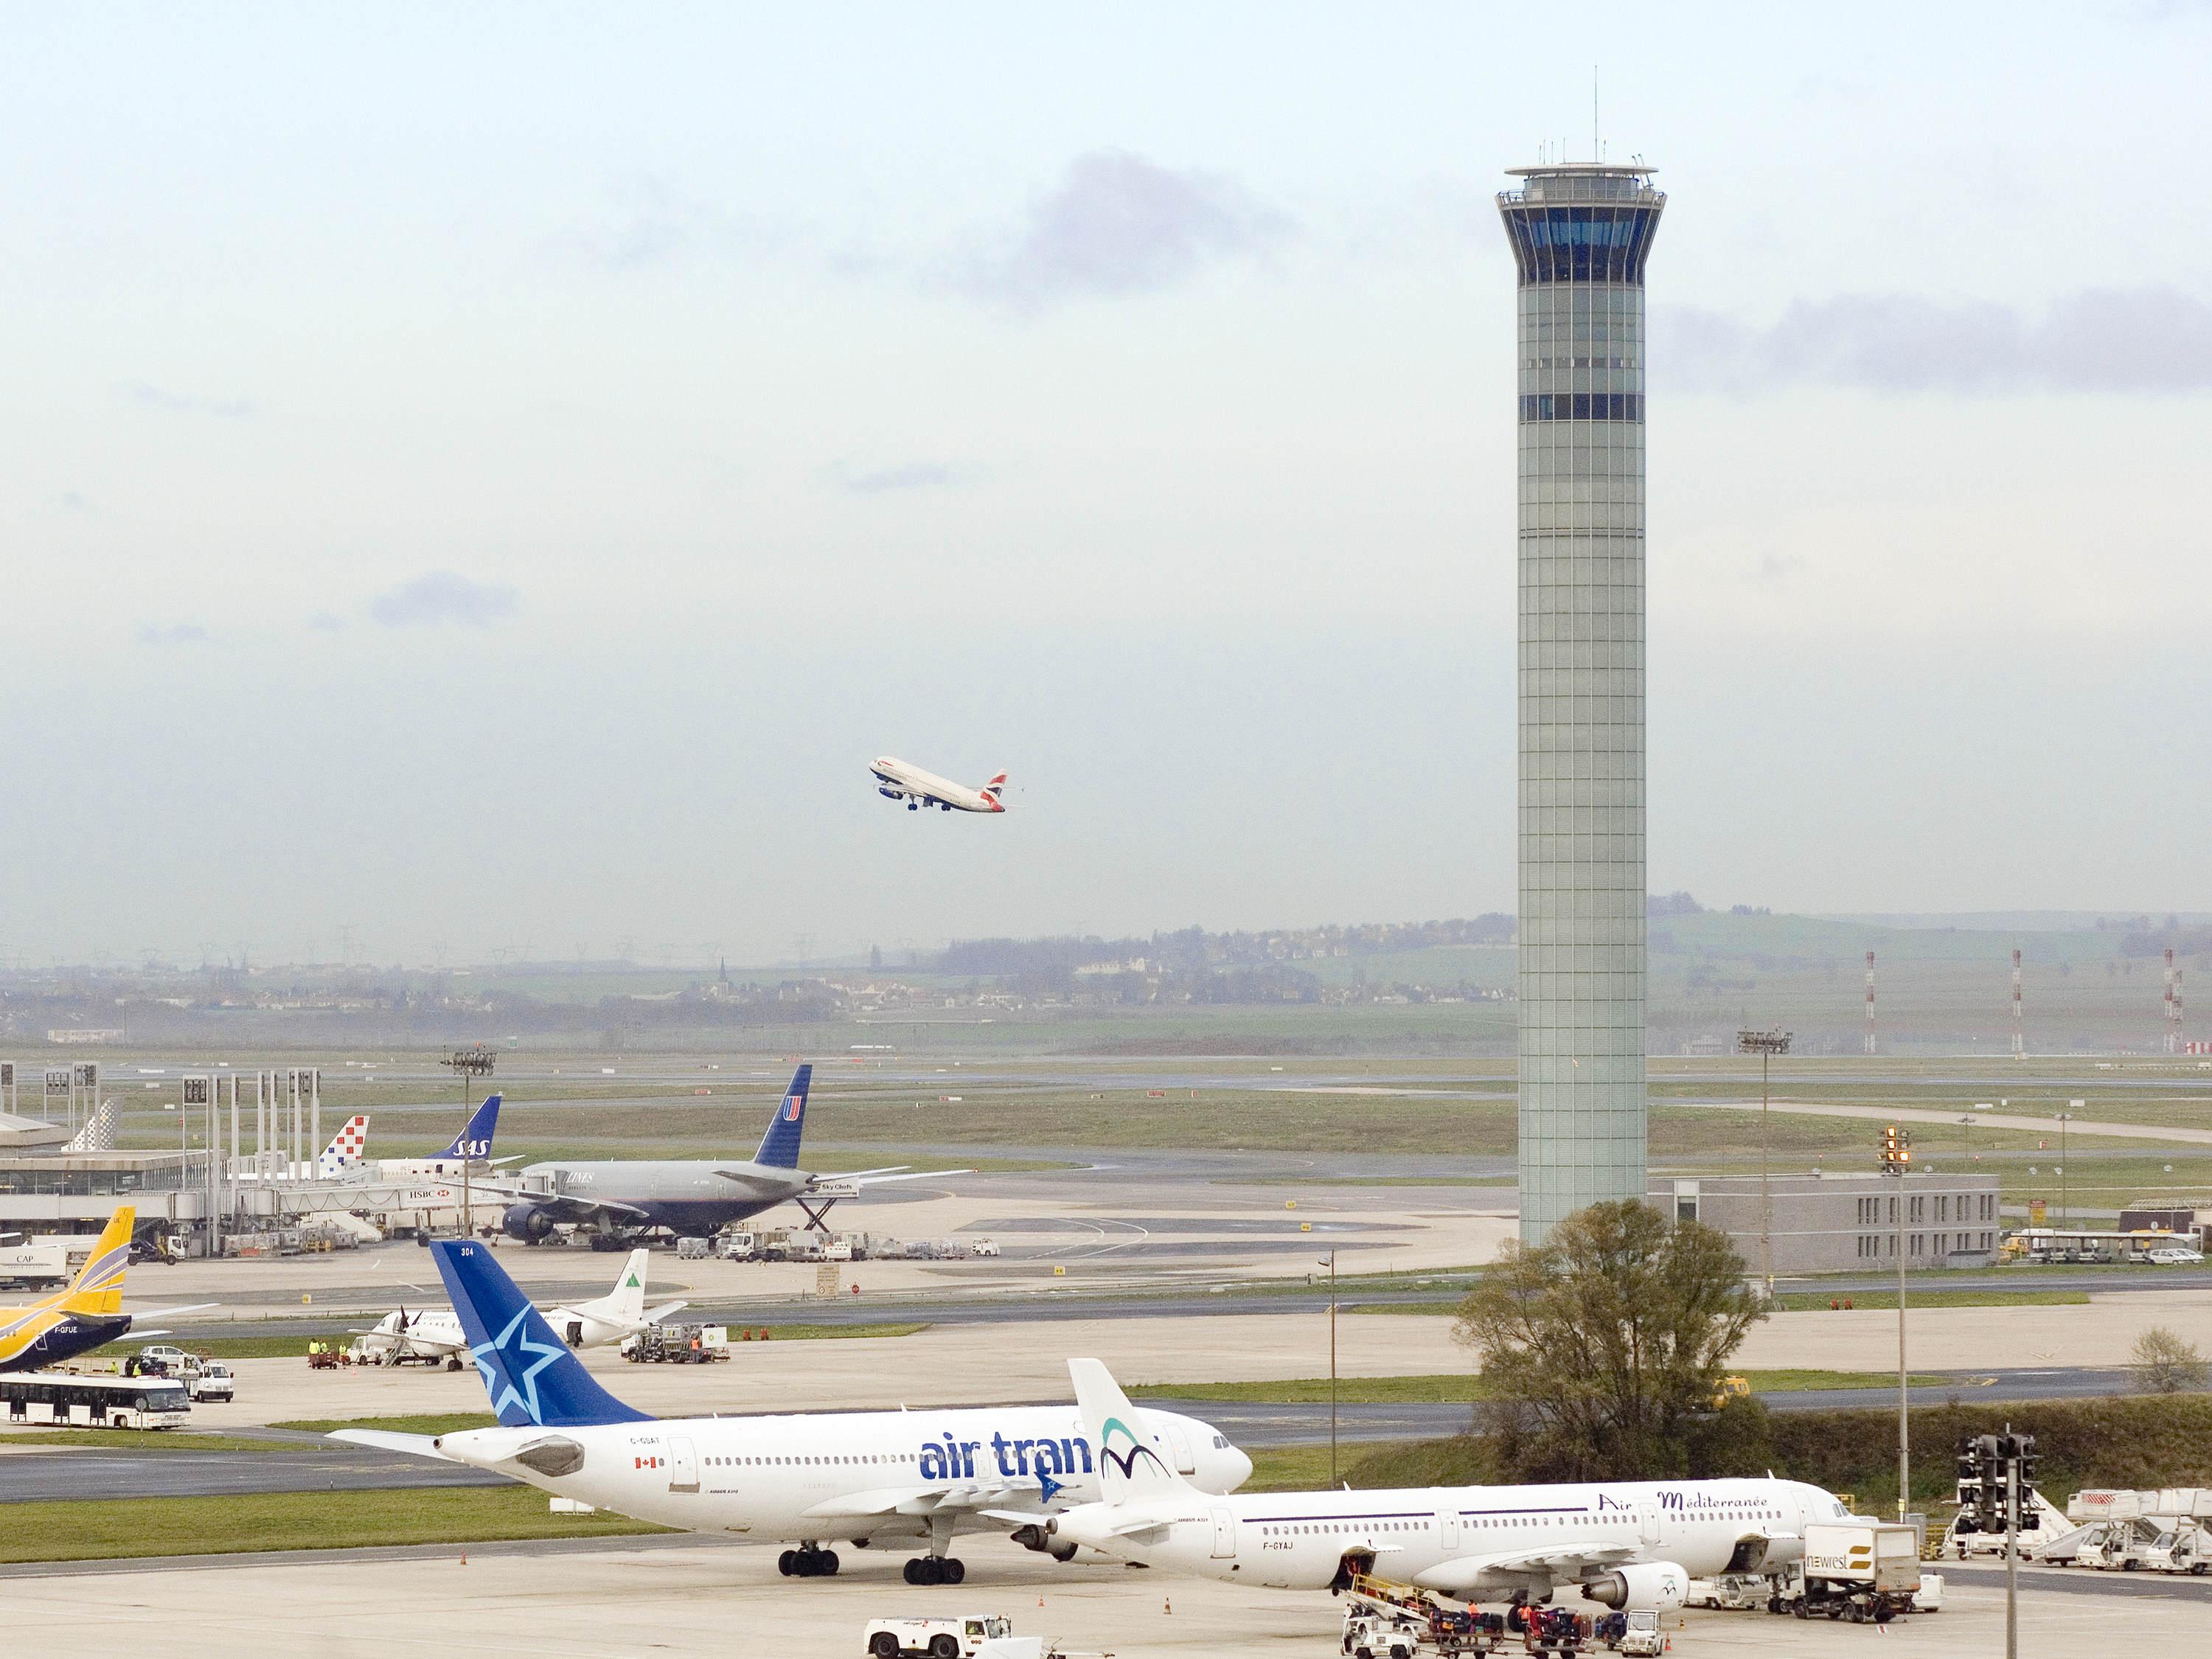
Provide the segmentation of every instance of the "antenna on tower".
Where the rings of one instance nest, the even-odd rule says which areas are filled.
[[[1593,162],[1601,161],[1599,116],[1599,65],[1593,64]]]

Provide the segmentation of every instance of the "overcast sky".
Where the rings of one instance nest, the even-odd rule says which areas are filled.
[[[1513,906],[1512,270],[1491,197],[1543,144],[1588,157],[1594,61],[1607,155],[1648,157],[1671,198],[1650,270],[1650,884],[1798,910],[2211,907],[2206,485],[2212,466],[2212,214],[2204,208],[2212,4],[2106,3],[1804,8],[1382,6],[512,8],[12,7],[0,22],[0,544],[7,589],[0,957],[334,953],[342,925],[376,961],[726,950],[735,959],[968,935],[1428,917]],[[1016,811],[1000,820],[906,814],[872,793],[866,763],[887,751],[971,781],[1010,769]]]

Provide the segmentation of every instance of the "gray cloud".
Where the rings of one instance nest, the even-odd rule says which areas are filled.
[[[788,233],[751,216],[733,215],[713,204],[685,195],[658,176],[639,173],[611,184],[599,210],[589,222],[568,234],[562,240],[588,263],[611,272],[628,272],[696,257],[715,258],[757,253],[778,247],[788,240]]]
[[[368,601],[370,618],[388,628],[453,623],[483,628],[516,613],[520,599],[513,587],[477,582],[452,571],[433,571],[423,574]]]
[[[143,624],[137,629],[136,639],[143,645],[156,647],[210,643],[212,638],[205,626],[197,623],[182,623],[168,624]]]
[[[1261,254],[1291,234],[1291,221],[1221,177],[1200,171],[1173,171],[1124,151],[1100,151],[1076,157],[1056,187],[1031,202],[1024,224],[997,251],[974,259],[953,284],[969,295],[1029,311],[1079,296],[1118,296],[1159,290],[1187,280],[1210,259]]]
[[[1888,392],[2187,392],[2212,387],[2212,305],[2174,289],[2088,289],[2057,301],[2038,319],[1990,301],[1947,302],[1910,295],[1848,295],[1793,304],[1771,327],[1760,331],[1714,313],[1681,307],[1661,313],[1657,358],[1662,376],[1686,389],[1739,392],[1778,386],[1823,383]]]
[[[313,614],[309,619],[307,625],[311,631],[334,632],[342,631],[345,626],[344,621],[334,612],[325,611]]]
[[[125,382],[117,386],[118,394],[143,407],[173,413],[206,415],[226,418],[241,418],[254,413],[253,404],[242,398],[216,398],[174,392],[143,382]]]
[[[849,495],[867,495],[950,487],[959,480],[953,467],[938,463],[916,463],[872,470],[854,470],[840,462],[831,468],[831,477],[837,489]]]

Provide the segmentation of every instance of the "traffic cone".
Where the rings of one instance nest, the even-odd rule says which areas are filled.
[[[1164,1598],[1164,1615],[1172,1615],[1171,1599]]]
[[[459,1565],[465,1567],[468,1565],[465,1553],[464,1551],[459,1559]]]

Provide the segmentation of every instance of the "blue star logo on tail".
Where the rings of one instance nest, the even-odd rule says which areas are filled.
[[[1049,1505],[1059,1492],[1065,1489],[1065,1484],[1055,1480],[1051,1475],[1041,1473],[1038,1476],[1041,1490],[1041,1503]]]
[[[507,1422],[510,1406],[522,1413],[530,1425],[544,1426],[536,1381],[538,1374],[568,1353],[562,1346],[532,1341],[525,1328],[531,1311],[526,1303],[494,1340],[474,1346],[471,1351],[499,1421]],[[503,1369],[514,1380],[502,1384],[499,1374]],[[501,1355],[505,1364],[496,1364],[489,1355]],[[524,1369],[523,1361],[527,1355],[538,1357]]]

